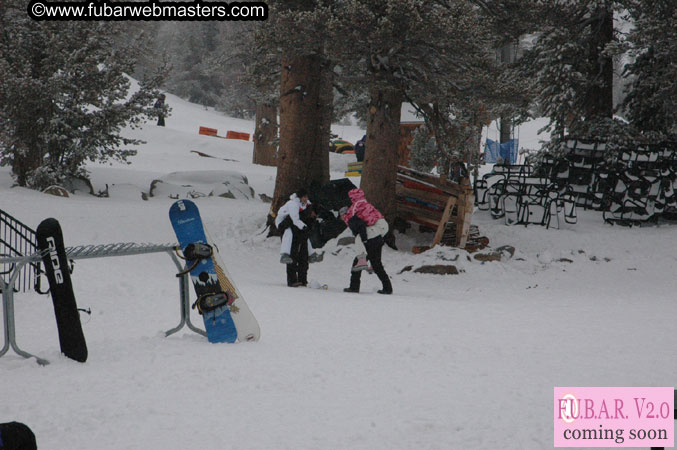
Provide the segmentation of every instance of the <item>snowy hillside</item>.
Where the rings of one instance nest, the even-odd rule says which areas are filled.
[[[173,111],[164,129],[151,123],[129,135],[146,141],[130,164],[90,165],[94,191],[109,189],[109,199],[82,193],[62,198],[14,187],[7,167],[0,169],[0,207],[34,229],[47,216],[60,220],[67,246],[118,242],[175,243],[167,212],[174,200],[162,195],[143,200],[153,181],[178,171],[234,171],[246,176],[256,195],[252,200],[203,197],[195,200],[230,272],[261,326],[261,342],[241,344],[209,344],[204,337],[184,330],[165,339],[164,332],[180,322],[177,270],[167,254],[160,254],[76,261],[72,277],[78,305],[93,312],[82,316],[90,359],[82,365],[60,355],[51,297],[31,293],[16,293],[17,345],[51,362],[43,367],[10,351],[0,359],[0,422],[21,421],[32,427],[41,450],[183,449],[545,449],[553,446],[552,396],[554,386],[674,386],[677,373],[675,319],[677,315],[677,227],[622,228],[605,225],[599,212],[579,211],[579,221],[560,230],[506,225],[477,210],[472,220],[493,246],[512,245],[517,252],[505,261],[480,263],[461,250],[443,247],[415,256],[410,247],[431,241],[431,234],[398,235],[399,252],[385,247],[383,261],[395,287],[392,297],[375,294],[380,284],[375,276],[364,276],[361,294],[345,294],[353,255],[350,249],[327,243],[324,262],[310,265],[309,279],[330,285],[328,290],[286,287],[284,267],[279,261],[279,241],[261,234],[269,206],[258,194],[273,195],[275,168],[252,165],[252,143],[198,135],[199,126],[252,133],[254,122],[234,119],[168,95],[167,102]],[[401,270],[426,264],[455,264],[460,275],[430,275]],[[340,178],[354,156],[331,154],[331,178]],[[333,132],[354,143],[365,132],[355,127],[334,126]],[[537,142],[531,127],[523,127],[522,142]],[[193,312],[192,321],[201,326],[201,317]]]

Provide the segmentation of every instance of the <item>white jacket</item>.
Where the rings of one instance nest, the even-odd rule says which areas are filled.
[[[276,217],[275,222],[277,228],[286,217],[290,217],[295,226],[300,229],[304,229],[307,225],[302,221],[300,220],[299,213],[304,210],[311,204],[309,200],[306,205],[303,205],[297,195],[295,193],[290,196],[290,200],[283,205],[279,210]]]

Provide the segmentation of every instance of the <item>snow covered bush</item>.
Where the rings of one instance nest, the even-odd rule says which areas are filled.
[[[130,94],[131,81],[125,74],[133,72],[135,49],[120,46],[114,39],[125,29],[122,23],[87,22],[35,21],[26,15],[27,0],[0,3],[0,135],[0,164],[11,166],[18,185],[41,189],[51,184],[59,183],[70,176],[85,175],[83,164],[87,161],[125,160],[136,152],[128,147],[140,142],[121,136],[121,129],[127,125],[138,126],[145,118],[157,114],[152,105],[158,94],[157,89],[164,75],[158,72],[141,82],[138,90]]]

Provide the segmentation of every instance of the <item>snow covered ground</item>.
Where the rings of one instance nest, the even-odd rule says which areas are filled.
[[[253,200],[198,198],[197,203],[231,273],[261,325],[262,341],[237,345],[209,344],[205,338],[186,330],[165,339],[163,332],[179,323],[178,285],[172,260],[163,254],[76,261],[73,282],[78,305],[92,310],[91,316],[82,316],[90,357],[84,365],[60,356],[51,298],[33,293],[16,294],[17,341],[21,348],[51,361],[44,367],[10,352],[0,359],[0,422],[19,420],[34,429],[40,449],[100,450],[125,449],[542,449],[553,447],[553,386],[676,386],[677,371],[676,349],[677,227],[625,228],[604,225],[600,213],[579,211],[579,223],[560,230],[504,225],[478,210],[473,219],[494,246],[511,245],[517,249],[513,258],[502,262],[477,263],[461,250],[446,248],[413,255],[411,246],[428,242],[432,235],[398,235],[399,251],[384,249],[384,263],[396,291],[391,297],[375,294],[380,285],[375,276],[365,276],[361,294],[346,294],[352,253],[329,242],[324,262],[311,265],[309,278],[329,285],[329,291],[285,286],[284,266],[278,262],[279,241],[261,234],[269,206],[257,194],[273,194],[275,169],[251,164],[252,143],[197,135],[199,126],[252,133],[253,122],[232,119],[169,95],[167,101],[174,111],[165,129],[151,124],[129,134],[147,140],[130,164],[90,165],[95,192],[109,187],[110,199],[81,194],[66,199],[14,187],[7,168],[0,169],[0,207],[34,229],[43,218],[56,217],[62,224],[66,246],[120,242],[175,243],[168,217],[171,198],[141,199],[153,180],[176,171],[224,170],[244,173],[258,196]],[[444,276],[399,272],[407,265],[455,263],[462,274]],[[332,178],[340,178],[352,156],[331,154]],[[333,131],[353,143],[364,134],[358,127],[336,126]],[[192,149],[216,158],[199,157]]]

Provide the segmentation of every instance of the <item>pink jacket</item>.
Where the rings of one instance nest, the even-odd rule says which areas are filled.
[[[356,216],[366,222],[367,226],[373,226],[378,220],[383,218],[383,215],[372,205],[366,201],[364,192],[360,189],[352,189],[348,194],[353,204],[349,208],[344,218],[346,225],[351,217]]]

